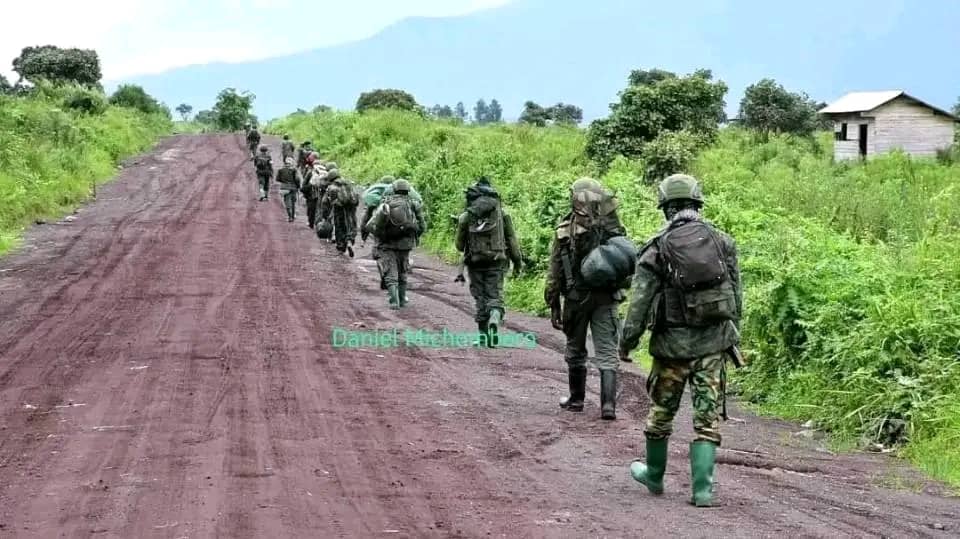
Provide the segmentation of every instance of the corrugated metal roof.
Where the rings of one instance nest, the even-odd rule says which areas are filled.
[[[904,94],[903,90],[893,90],[889,91],[861,92],[849,93],[835,102],[820,110],[820,113],[830,114],[845,113],[864,112],[872,110]]]

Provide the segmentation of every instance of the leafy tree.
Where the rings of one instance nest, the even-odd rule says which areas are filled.
[[[12,94],[13,90],[13,86],[9,82],[7,78],[0,74],[0,95]]]
[[[463,102],[458,102],[455,107],[455,116],[462,121],[466,121],[468,118],[468,114],[464,105]]]
[[[487,110],[488,114],[487,119],[489,122],[496,123],[502,121],[502,116],[503,110],[501,105],[496,99],[492,99],[489,105]]]
[[[88,49],[63,49],[50,45],[37,47],[25,47],[22,51],[20,56],[13,60],[13,69],[19,75],[18,86],[25,80],[35,84],[38,80],[48,80],[54,83],[75,83],[83,85],[98,86],[102,77],[100,62],[96,51]]]
[[[216,113],[211,110],[200,110],[195,117],[195,121],[205,125],[215,126],[217,122],[217,118]]]
[[[803,135],[810,135],[819,127],[819,120],[817,116],[817,104],[805,94],[790,92],[772,79],[763,79],[747,88],[740,104],[739,119],[744,126],[761,132],[764,136],[770,132]]]
[[[542,127],[547,125],[548,122],[551,118],[550,113],[547,109],[532,101],[528,101],[524,104],[524,108],[518,120],[521,123],[526,123]]]
[[[686,131],[665,131],[652,140],[643,144],[642,149],[643,161],[645,165],[645,181],[652,183],[657,183],[671,174],[688,172],[689,167],[696,157],[698,149],[706,143],[700,135]]]
[[[135,85],[121,85],[113,94],[109,100],[110,104],[118,106],[136,109],[146,114],[162,114],[164,111],[162,105],[147,93],[142,87]]]
[[[229,131],[240,131],[245,123],[251,122],[252,116],[250,112],[255,96],[249,92],[239,93],[233,88],[226,88],[219,93],[213,111],[215,118],[213,123],[219,129]]]
[[[107,108],[107,101],[104,95],[97,90],[79,88],[64,99],[64,106],[69,109],[74,110],[83,114],[96,115],[103,114]]]
[[[686,131],[698,136],[698,140],[709,141],[715,135],[720,123],[726,121],[724,98],[728,88],[722,81],[714,81],[710,71],[701,69],[687,76],[676,76],[660,70],[631,72],[629,86],[619,94],[620,101],[611,105],[611,113],[608,117],[592,123],[587,135],[587,155],[604,170],[617,154],[629,158],[641,157],[644,144],[654,139],[665,131]]]
[[[474,121],[479,124],[483,124],[487,123],[488,119],[488,107],[484,99],[480,98],[477,102],[474,109]]]
[[[182,116],[183,121],[187,121],[188,118],[193,109],[191,105],[185,103],[181,103],[175,110]]]
[[[315,106],[312,112],[315,114],[330,112],[332,111],[332,107],[322,104]]]
[[[430,113],[434,118],[448,119],[454,117],[454,110],[448,105],[444,105],[442,106],[438,104],[434,106],[430,109]]]
[[[583,120],[583,110],[575,105],[559,103],[547,110],[548,117],[558,124],[568,124],[577,125]]]
[[[362,93],[357,102],[356,109],[359,112],[374,109],[393,108],[403,110],[415,111],[419,109],[419,106],[412,95],[402,90],[394,89],[378,89],[368,92]]]

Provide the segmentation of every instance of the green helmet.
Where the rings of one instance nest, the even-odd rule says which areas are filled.
[[[331,169],[338,169],[337,163],[332,161],[328,162],[327,162],[326,166],[328,170]]]
[[[267,146],[263,145],[265,146],[260,146],[259,151],[265,153],[269,151]]]
[[[401,178],[394,181],[392,185],[393,191],[396,193],[409,193],[411,189],[410,183],[405,179]]]
[[[577,180],[572,184],[571,189],[573,193],[584,191],[588,191],[600,194],[604,192],[602,184],[594,179],[585,177]]]
[[[391,184],[396,180],[395,176],[387,175],[382,177],[379,181],[379,183],[390,184]]]
[[[691,200],[703,204],[704,200],[700,184],[694,177],[683,174],[675,174],[666,178],[660,183],[658,191],[658,208],[661,208],[669,202],[676,200]]]
[[[283,137],[283,141],[284,139],[285,141],[290,139],[289,135],[284,135]]]

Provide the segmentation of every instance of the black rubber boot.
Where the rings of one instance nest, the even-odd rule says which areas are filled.
[[[601,380],[601,407],[602,413],[601,418],[605,420],[612,420],[616,419],[615,407],[617,383],[617,371],[613,370],[600,370]]]
[[[503,314],[501,310],[497,309],[491,309],[490,314],[490,318],[488,324],[489,330],[488,347],[495,348],[499,345],[499,328],[502,323]]]
[[[587,371],[586,367],[568,368],[568,376],[570,392],[570,396],[562,401],[561,400],[560,406],[568,411],[579,412],[584,409],[585,390]]]
[[[478,347],[488,347],[489,335],[488,333],[489,329],[487,321],[483,321],[478,323],[478,330],[479,336],[477,340],[473,344]]]

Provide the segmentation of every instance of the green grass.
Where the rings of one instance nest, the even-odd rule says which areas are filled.
[[[737,238],[746,293],[745,350],[751,365],[731,375],[745,400],[759,412],[804,421],[811,419],[843,441],[903,443],[903,454],[933,476],[960,486],[960,457],[943,456],[956,445],[960,422],[960,388],[960,269],[960,168],[891,154],[862,165],[832,164],[832,143],[827,135],[814,139],[775,137],[763,143],[742,130],[724,130],[717,143],[699,156],[691,172],[703,180],[709,218]],[[425,246],[451,262],[456,258],[448,216],[462,210],[464,189],[480,174],[490,175],[515,219],[524,252],[537,263],[534,271],[505,285],[510,307],[539,315],[547,314],[541,293],[554,224],[565,210],[569,184],[578,176],[595,173],[584,155],[584,132],[566,127],[535,128],[515,125],[460,126],[393,111],[362,114],[328,113],[287,117],[268,126],[268,132],[312,140],[326,158],[336,159],[348,176],[367,184],[386,174],[410,178],[427,201],[431,229],[425,237]],[[641,242],[661,226],[653,188],[642,181],[642,164],[619,159],[601,179],[621,197],[623,222],[633,237]]]
[[[165,118],[158,116],[146,116],[131,109],[109,106],[103,114],[84,115],[64,107],[64,97],[70,94],[70,88],[40,88],[35,95],[27,97],[0,96],[0,255],[17,245],[25,227],[39,219],[56,219],[72,210],[92,193],[93,186],[115,175],[117,164],[124,158],[149,148],[161,134],[168,132],[171,126]]]

